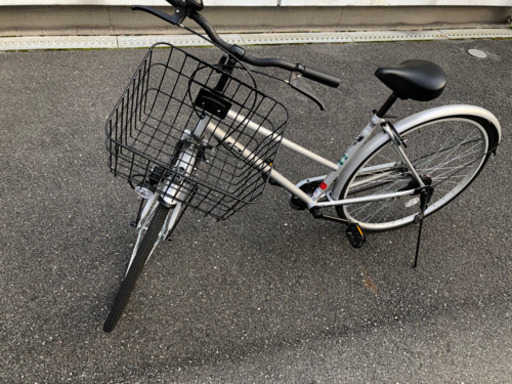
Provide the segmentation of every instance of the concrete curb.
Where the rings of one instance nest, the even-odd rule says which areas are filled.
[[[395,41],[447,40],[470,39],[512,39],[512,30],[504,28],[497,29],[462,29],[407,31],[382,31],[348,32],[291,33],[247,34],[221,34],[225,40],[233,44],[244,45],[312,44],[321,43],[349,43]],[[154,42],[165,41],[177,46],[206,46],[210,44],[196,35],[142,35],[140,36],[42,36],[8,37],[0,38],[0,51],[72,49],[104,49],[137,48],[150,47]]]

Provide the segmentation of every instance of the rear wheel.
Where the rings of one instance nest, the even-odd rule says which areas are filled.
[[[170,209],[160,204],[156,201],[157,206],[154,208],[147,220],[149,224],[143,224],[139,230],[146,232],[141,234],[142,240],[137,242],[134,256],[130,262],[125,276],[121,283],[120,287],[103,328],[105,332],[111,332],[114,328],[119,320],[132,292],[146,262],[163,236],[161,232],[171,211]],[[174,211],[170,218],[175,217],[174,213],[180,213]],[[179,211],[180,207],[178,206],[174,209]]]
[[[462,192],[473,181],[484,166],[490,155],[491,143],[496,143],[498,133],[495,127],[483,119],[476,116],[450,116],[426,121],[406,129],[400,133],[406,145],[405,151],[423,182],[432,186],[434,191],[425,215],[429,215],[446,205]],[[389,193],[417,188],[419,185],[405,164],[400,160],[393,143],[386,134],[382,133],[379,142],[379,137],[367,146],[368,152],[353,168],[338,196],[333,195],[333,199],[344,199]],[[362,228],[372,231],[388,230],[412,223],[419,211],[420,195],[407,196],[335,207],[339,216],[359,224]]]

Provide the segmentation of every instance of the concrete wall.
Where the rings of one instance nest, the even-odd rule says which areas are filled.
[[[505,26],[507,19],[512,13],[512,0],[507,0],[511,6],[322,6],[318,7],[304,6],[246,6],[242,7],[222,6],[205,7],[204,14],[221,32],[307,31],[374,29],[402,29],[497,26]],[[170,27],[160,20],[140,12],[132,12],[128,6],[102,5],[30,5],[20,6],[4,5],[0,1],[0,36],[61,35],[149,34],[181,32],[176,28]],[[161,9],[171,12],[173,8],[165,7]],[[95,0],[107,2],[116,0]],[[62,4],[71,1],[61,0]],[[287,0],[296,2],[301,0]]]

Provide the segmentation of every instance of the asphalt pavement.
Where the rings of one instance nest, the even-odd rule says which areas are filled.
[[[360,250],[352,249],[344,235],[344,228],[334,223],[315,221],[308,213],[289,210],[286,192],[269,185],[260,203],[222,223],[188,210],[172,241],[161,245],[148,263],[120,323],[110,335],[101,330],[137,233],[129,226],[138,206],[136,196],[125,181],[113,178],[108,170],[103,125],[145,52],[141,49],[0,52],[0,308],[0,383],[512,383],[511,292],[511,182],[512,40],[454,40],[436,41],[250,47],[252,54],[278,56],[330,71],[343,79],[337,90],[309,84],[327,106],[325,113],[286,87],[265,85],[276,98],[286,104],[291,114],[287,137],[335,161],[388,95],[388,89],[372,75],[379,66],[395,65],[409,58],[429,59],[443,66],[449,78],[444,95],[429,103],[401,101],[391,111],[399,118],[436,105],[466,103],[486,107],[502,121],[503,139],[497,156],[490,161],[478,179],[459,199],[426,221],[418,270],[411,269],[418,226],[368,236],[368,244]],[[296,181],[323,171],[283,150],[276,163],[280,171]],[[217,55],[213,48],[192,48],[192,52],[214,59]],[[488,57],[479,59],[467,53],[472,48],[484,51]]]

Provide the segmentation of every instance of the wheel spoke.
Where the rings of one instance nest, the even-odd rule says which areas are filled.
[[[476,118],[452,117],[441,120],[431,121],[416,127],[412,127],[401,134],[407,146],[405,150],[416,171],[421,177],[432,181],[434,194],[426,213],[429,214],[445,205],[460,193],[473,179],[485,162],[489,140],[486,131]],[[399,160],[391,141],[387,140],[377,148],[357,167],[340,194],[340,198],[363,197],[403,190],[403,188],[415,188],[412,173]],[[344,217],[359,224],[366,229],[380,230],[393,228],[410,223],[419,211],[419,201],[418,196],[413,195],[338,207],[338,213]]]

